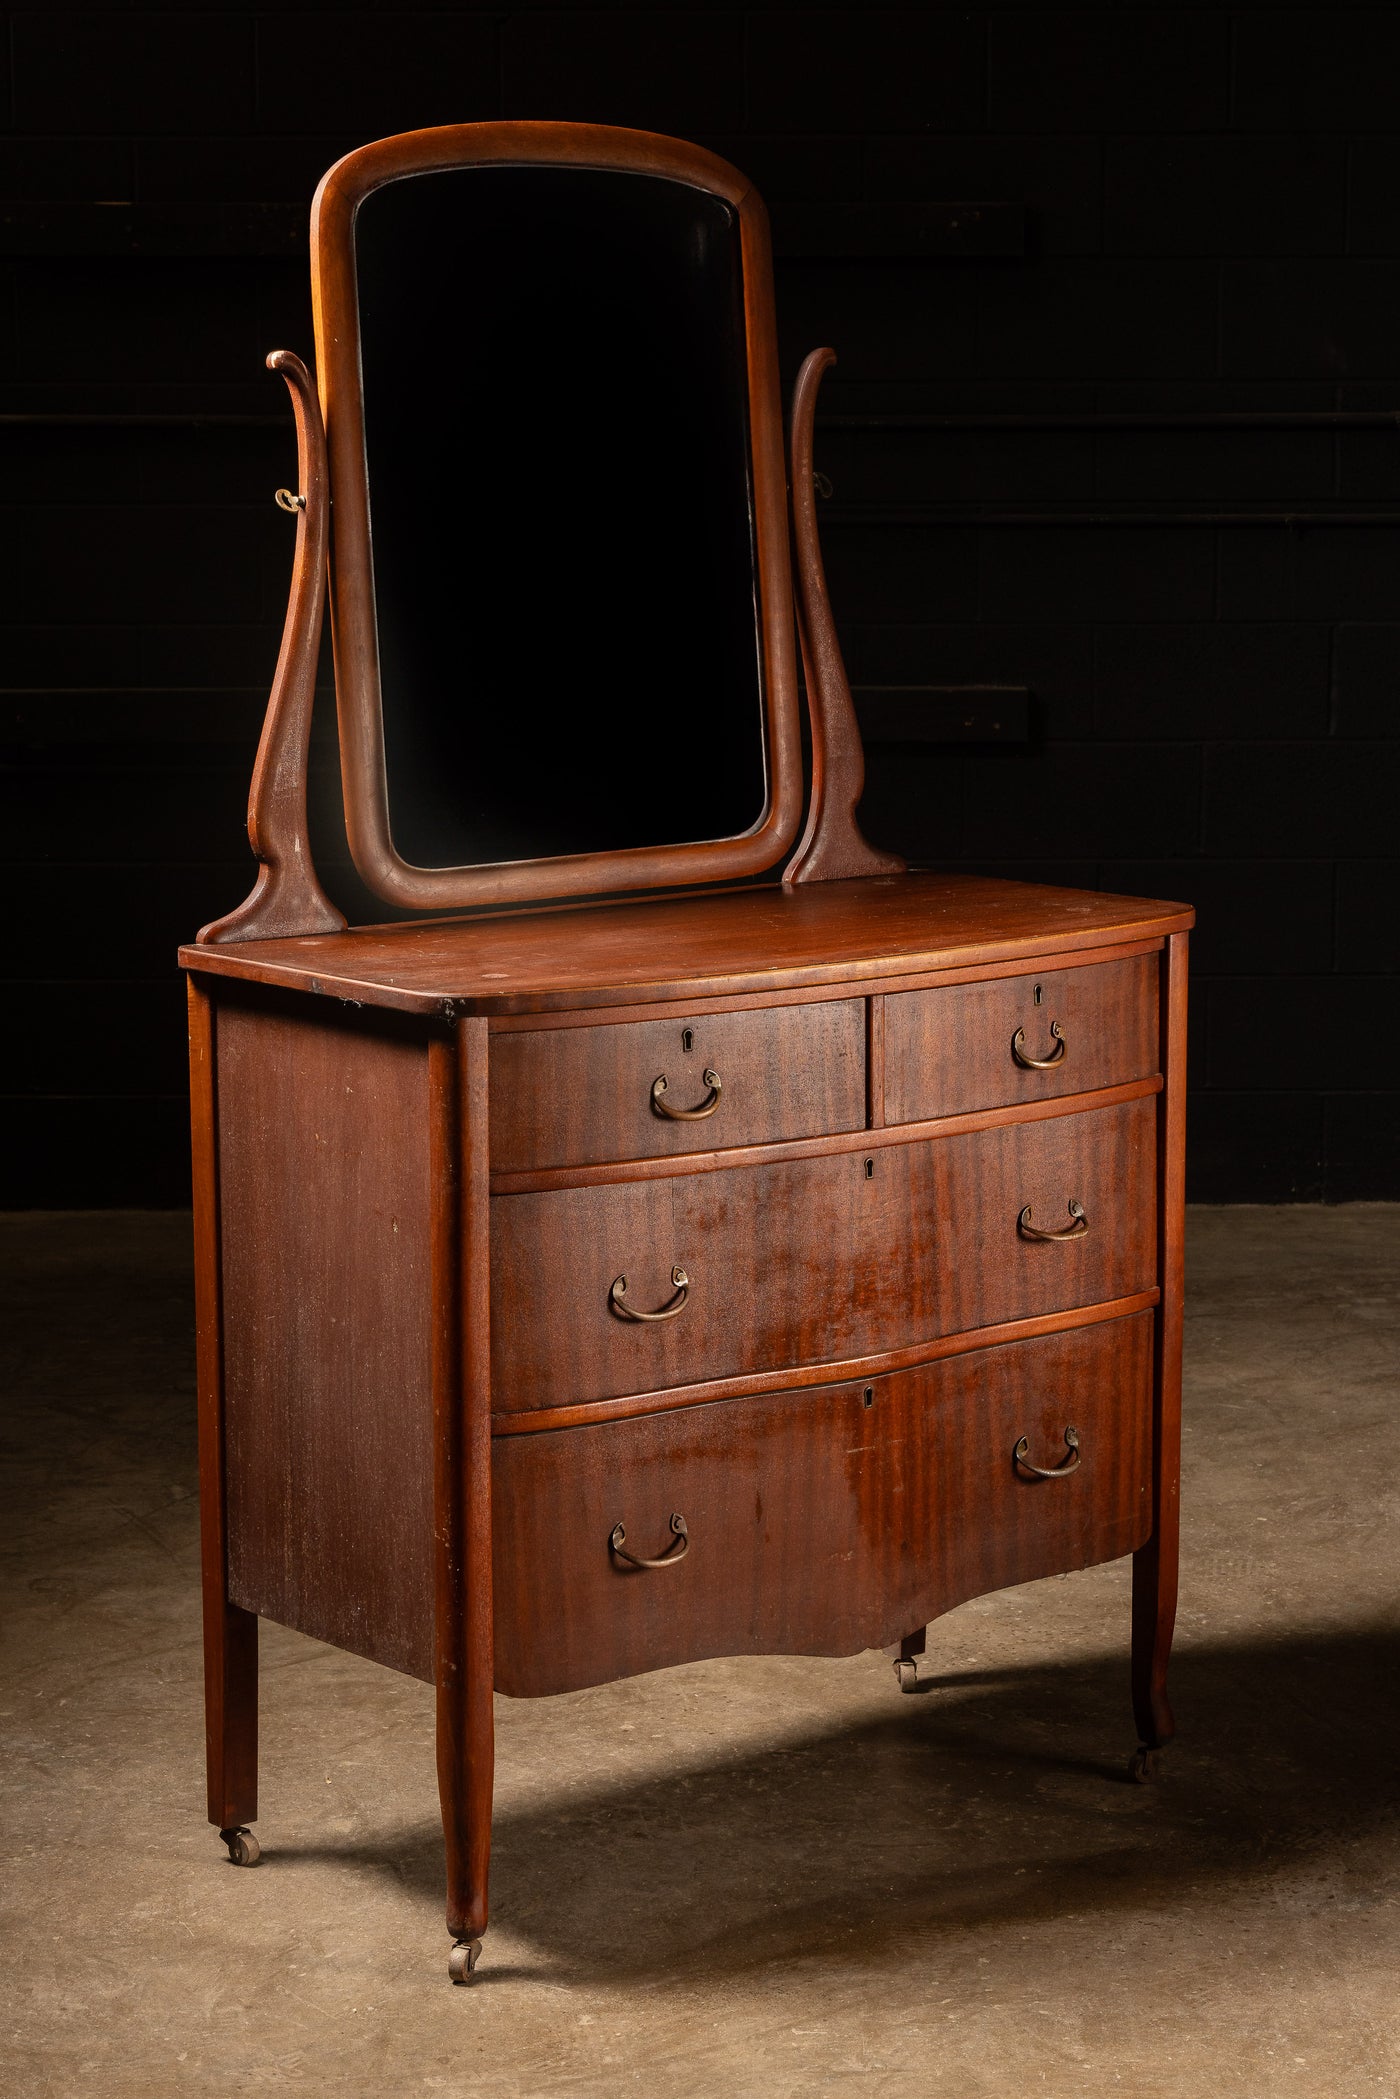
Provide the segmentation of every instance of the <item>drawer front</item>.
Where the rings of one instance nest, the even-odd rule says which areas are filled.
[[[1120,1106],[962,1135],[791,1162],[492,1198],[492,1404],[501,1411],[565,1405],[761,1371],[849,1359],[1003,1321],[1107,1301],[1152,1287],[1155,1280],[1155,1096]],[[659,1321],[627,1322],[610,1308],[612,1287],[625,1276],[624,1305],[651,1312],[677,1303],[673,1269],[689,1278],[679,1310]],[[1088,1231],[1054,1243],[1026,1241],[1017,1220],[1029,1205],[1033,1230],[1072,1228],[1071,1201],[1083,1206]]]
[[[866,1120],[864,1000],[851,999],[658,1021],[496,1034],[490,1052],[492,1165],[499,1170],[529,1170],[703,1151],[860,1129]]]
[[[1123,1555],[1150,1535],[1152,1318],[1149,1313],[959,1357],[861,1384],[718,1402],[611,1424],[497,1438],[493,1446],[497,1686],[513,1696],[559,1692],[685,1661],[745,1652],[843,1654],[891,1643],[967,1597]],[[688,1542],[679,1562],[649,1571],[628,1568],[608,1542],[620,1522],[625,1550],[650,1558],[678,1549],[672,1514],[684,1517]],[[1066,1429],[1077,1431],[1078,1467],[1048,1479],[1034,1477],[1013,1454],[1024,1437],[1027,1460],[1047,1471],[1073,1457]]]
[[[884,1002],[884,1113],[887,1124],[916,1121],[1097,1089],[1148,1077],[1159,1069],[1157,1009],[1158,956],[1147,954],[1102,964],[889,995]]]

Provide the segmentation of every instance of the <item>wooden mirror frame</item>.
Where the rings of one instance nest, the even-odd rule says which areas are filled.
[[[386,903],[415,910],[486,906],[540,899],[730,881],[764,872],[781,861],[796,833],[804,802],[783,431],[767,210],[748,179],[719,158],[688,144],[640,131],[569,123],[512,121],[446,126],[397,135],[351,152],[329,170],[316,191],[311,220],[312,282],[318,372],[333,498],[332,616],[345,816],[351,855],[364,882]],[[736,212],[741,243],[760,667],[764,698],[766,801],[760,821],[740,835],[712,840],[467,866],[425,869],[404,861],[393,844],[388,806],[371,541],[354,236],[355,211],[374,190],[406,177],[470,166],[513,164],[577,167],[645,174],[692,186],[727,202]],[[423,379],[405,350],[405,383]]]

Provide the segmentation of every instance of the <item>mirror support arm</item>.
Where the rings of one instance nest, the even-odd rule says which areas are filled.
[[[871,846],[862,834],[855,814],[865,782],[863,749],[827,589],[816,515],[813,452],[816,400],[823,374],[837,361],[832,348],[811,351],[801,367],[794,391],[791,416],[791,484],[798,630],[812,735],[812,788],[806,828],[784,875],[784,885],[904,872],[905,861]]]
[[[304,362],[290,351],[275,350],[266,358],[268,368],[282,374],[291,394],[296,422],[300,489],[296,497],[279,490],[278,503],[297,514],[296,540],[286,620],[251,783],[247,824],[249,842],[260,865],[253,891],[237,909],[204,927],[197,936],[201,945],[342,931],[347,922],[321,889],[311,858],[307,817],[308,755],[315,682],[326,596],[329,490],[324,426],[314,385]]]

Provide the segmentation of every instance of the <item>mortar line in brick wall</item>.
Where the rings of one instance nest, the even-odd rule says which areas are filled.
[[[1400,432],[1400,409],[1381,410],[1275,410],[1247,411],[1015,413],[918,413],[892,412],[835,413],[818,416],[817,429],[977,432],[1034,431],[1182,431],[1368,429]]]
[[[916,430],[959,432],[1154,431],[1367,430],[1400,432],[1400,410],[1374,411],[1264,411],[1118,414],[948,414],[862,413],[819,416],[817,429],[898,433]],[[31,412],[0,412],[0,429],[29,427],[236,428],[292,429],[289,415],[200,411],[172,412]]]
[[[1023,511],[981,511],[974,507],[954,508],[913,504],[896,508],[831,503],[821,513],[824,526],[988,528],[1233,528],[1269,526],[1303,528],[1400,528],[1400,511],[1252,510],[1241,511],[1137,510],[1070,511],[1051,508]]]

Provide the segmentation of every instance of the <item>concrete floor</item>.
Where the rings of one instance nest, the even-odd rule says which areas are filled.
[[[776,2099],[826,2093],[992,2095],[1351,2099],[1400,2094],[1400,1207],[1197,1211],[1192,1220],[1183,1593],[1173,1680],[1180,1734],[1159,1789],[1125,1783],[1127,1563],[972,1602],[933,1629],[934,1688],[902,1698],[883,1658],[714,1662],[533,1704],[500,1700],[493,1927],[478,1985],[455,1991],[446,1979],[429,1689],[274,1627],[264,1633],[263,1865],[236,1871],[203,1819],[198,1586],[187,1219],[159,1214],[3,1218],[4,1498],[0,1528],[5,1653],[0,2088],[7,2095],[243,2093],[569,2095]]]

